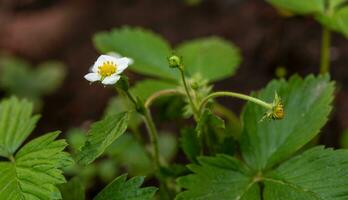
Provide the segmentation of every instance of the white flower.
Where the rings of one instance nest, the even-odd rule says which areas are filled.
[[[113,52],[108,52],[107,55],[112,56],[116,58],[122,58],[122,57],[119,53]],[[134,60],[131,58],[126,58],[129,59],[129,65],[130,65],[134,64]]]
[[[120,78],[120,74],[128,67],[130,60],[130,59],[125,57],[121,58],[115,58],[114,56],[104,55],[100,55],[97,60],[92,67],[91,72],[84,76],[85,79],[91,82],[100,81],[105,85],[112,85],[116,83]]]

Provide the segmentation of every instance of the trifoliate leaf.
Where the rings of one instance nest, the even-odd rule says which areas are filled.
[[[241,147],[243,157],[248,165],[255,170],[259,170],[271,167],[280,161],[285,159],[298,150],[319,133],[320,129],[325,123],[331,110],[331,104],[333,97],[334,84],[330,81],[328,76],[321,76],[315,77],[311,75],[304,79],[304,80],[297,76],[293,76],[289,81],[281,80],[275,80],[268,84],[267,87],[260,92],[256,97],[271,103],[276,91],[283,101],[285,114],[284,119],[273,121],[267,121],[259,122],[264,114],[265,109],[258,105],[249,102],[244,109],[243,118],[244,125],[241,137]]]
[[[348,183],[348,150],[341,150],[325,149],[321,146],[315,147],[287,161],[279,166],[279,167],[265,176],[264,181],[265,186],[264,191],[264,200],[279,200],[283,199],[292,200],[339,200],[348,199],[348,191],[347,187]]]
[[[131,90],[135,95],[139,96],[142,100],[146,100],[149,96],[158,91],[168,89],[172,89],[177,87],[177,84],[171,83],[166,81],[151,79],[147,79],[142,81],[137,82]]]
[[[259,187],[255,180],[248,175],[248,170],[236,159],[226,155],[219,155],[216,157],[200,157],[198,160],[200,165],[192,164],[187,167],[194,173],[180,178],[178,180],[178,184],[187,190],[180,193],[176,198],[176,200],[196,200],[200,199],[209,200],[259,200]]]
[[[199,159],[199,165],[189,165],[189,167],[194,173],[178,179],[179,185],[188,190],[179,194],[176,199],[179,200],[192,200],[197,199],[213,200],[217,199],[222,200],[258,200],[262,199],[267,200],[322,200],[326,199],[335,200],[342,200],[348,198],[348,191],[347,187],[348,181],[348,150],[335,150],[329,149],[319,146],[306,151],[300,155],[296,156],[282,164],[275,169],[265,173],[261,172],[255,173],[251,173],[237,160],[231,157],[224,155],[220,155],[216,157],[204,157]]]
[[[135,177],[127,181],[126,182],[127,175],[121,175],[112,182],[101,191],[94,199],[95,200],[147,200],[151,200],[158,189],[154,187],[150,187],[140,188],[144,181],[144,177]]]
[[[183,43],[177,47],[176,51],[179,55],[183,57],[183,61],[185,66],[184,68],[190,75],[199,74],[205,79],[212,81],[220,80],[233,75],[241,61],[241,57],[238,48],[228,41],[217,37],[210,37],[204,38],[197,39]]]
[[[61,185],[60,186],[59,188],[62,194],[62,199],[65,200],[85,200],[85,189],[83,185],[81,180],[77,177],[75,177],[71,179],[66,183]]]
[[[160,36],[150,31],[139,28],[133,28],[125,27],[120,29],[115,29],[110,32],[102,32],[95,35],[94,39],[94,43],[97,49],[103,53],[116,52],[124,56],[132,58],[134,60],[134,64],[130,66],[130,70],[131,69],[138,73],[146,75],[168,79],[177,79],[178,73],[170,68],[167,61],[167,57],[171,55],[171,49],[168,43]]]
[[[32,131],[34,129],[39,117],[38,115],[32,116],[33,106],[32,104],[25,100],[19,100],[15,97],[9,98],[11,99],[3,100],[0,104],[0,156],[8,157],[12,155],[24,141]]]
[[[87,140],[85,144],[82,148],[78,155],[78,160],[80,164],[86,165],[92,162],[104,152],[107,147],[111,144],[126,131],[128,123],[129,117],[129,112],[124,112],[118,114],[109,116],[104,119],[93,124],[88,134]]]
[[[325,5],[325,0],[267,0],[269,3],[278,8],[284,9],[290,11],[294,13],[303,14],[323,13],[324,13]]]
[[[37,138],[31,141],[22,147],[10,162],[0,162],[0,199],[7,200],[17,200],[56,199],[62,199],[58,189],[55,185],[60,184],[65,182],[65,178],[62,174],[62,168],[72,164],[72,161],[68,154],[63,151],[67,144],[64,140],[55,140],[58,136],[60,132],[52,132]]]

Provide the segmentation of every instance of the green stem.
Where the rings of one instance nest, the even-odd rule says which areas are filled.
[[[320,74],[325,74],[329,72],[330,68],[330,48],[331,38],[331,34],[330,30],[326,27],[323,27],[322,35],[321,52]]]
[[[149,108],[152,104],[154,101],[163,96],[174,95],[180,95],[184,94],[179,91],[175,89],[168,89],[166,90],[162,90],[157,92],[153,94],[150,97],[149,96],[145,102],[145,108]]]
[[[135,107],[136,109],[137,107],[137,102],[130,92],[127,90],[128,91],[124,91],[129,99],[131,100]]]
[[[193,114],[195,119],[198,120],[198,115],[199,117],[198,113],[199,113],[197,109],[197,108],[194,103],[190,92],[188,86],[188,84],[187,84],[184,72],[182,68],[179,68],[182,80],[184,85],[185,91],[189,100],[190,105],[193,111]]]
[[[149,109],[146,109],[144,115],[144,120],[148,131],[150,136],[151,143],[153,150],[153,156],[155,163],[156,170],[159,170],[160,166],[159,150],[158,141],[158,134],[154,123],[151,115]]]
[[[212,93],[203,99],[202,100],[198,108],[198,112],[201,113],[203,110],[205,106],[210,99],[218,97],[227,96],[241,99],[255,103],[259,105],[268,109],[272,109],[272,104],[268,103],[254,97],[238,93],[225,91],[220,91],[222,92],[216,92]]]

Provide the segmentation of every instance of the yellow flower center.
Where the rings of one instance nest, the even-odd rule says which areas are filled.
[[[102,77],[106,77],[110,76],[115,73],[117,69],[117,65],[114,63],[110,61],[107,61],[103,63],[104,64],[98,67],[98,72]]]

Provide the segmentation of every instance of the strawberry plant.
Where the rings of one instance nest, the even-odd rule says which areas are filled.
[[[118,95],[112,99],[102,119],[92,124],[86,134],[81,130],[75,129],[68,134],[70,155],[63,151],[67,145],[64,139],[56,139],[60,132],[53,132],[25,142],[38,120],[38,116],[32,114],[32,103],[14,97],[1,101],[0,107],[0,199],[86,199],[86,190],[97,175],[109,183],[94,195],[95,200],[144,200],[148,199],[207,200],[256,200],[261,199],[314,200],[318,199],[339,200],[348,199],[348,151],[316,146],[307,146],[309,142],[318,135],[330,116],[335,88],[335,84],[327,73],[302,77],[294,75],[288,79],[272,79],[264,88],[249,94],[238,93],[238,88],[233,91],[215,91],[214,82],[234,75],[242,59],[239,49],[232,43],[219,37],[206,37],[184,42],[172,48],[163,37],[142,28],[124,27],[107,32],[97,33],[94,39],[95,46],[101,53],[84,77],[94,87],[112,88]],[[246,102],[240,117],[218,102],[220,97],[233,102],[238,99]],[[301,3],[299,14],[319,13],[316,17],[329,17],[321,13],[326,4]],[[287,9],[296,9],[298,1],[269,1],[280,7],[284,4]],[[144,79],[134,83],[127,71],[143,75]],[[166,128],[162,124],[170,124],[172,128]],[[173,134],[165,134],[165,132],[178,132]],[[63,175],[64,169],[68,182]]]

